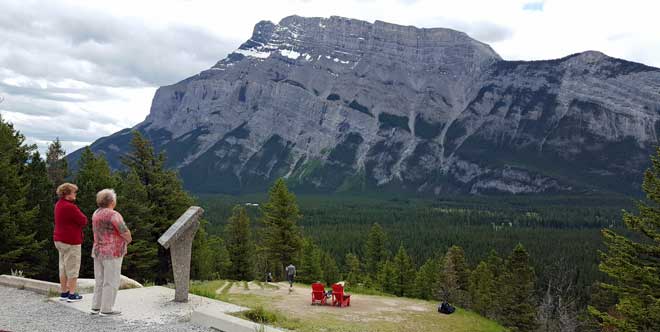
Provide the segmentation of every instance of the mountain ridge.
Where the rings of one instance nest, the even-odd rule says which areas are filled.
[[[283,18],[278,24],[263,20],[256,24],[251,38],[209,69],[172,85],[158,88],[148,117],[134,128],[151,139],[157,149],[168,153],[168,166],[178,168],[187,188],[197,192],[239,193],[264,189],[274,178],[284,176],[298,189],[324,192],[376,190],[391,190],[433,194],[450,193],[544,193],[589,190],[635,192],[660,131],[660,69],[608,56],[598,51],[587,51],[552,60],[524,61],[505,61],[489,46],[458,31],[442,28],[419,28],[377,21],[373,23],[335,16],[307,18],[294,15]],[[92,143],[92,151],[105,154],[114,168],[120,168],[118,156],[128,150],[128,129]],[[80,151],[67,157],[74,162]]]

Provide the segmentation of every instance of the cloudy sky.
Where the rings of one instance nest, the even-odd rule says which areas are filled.
[[[599,50],[609,55],[660,67],[660,2],[649,0],[520,0],[267,0],[263,1],[167,0],[60,1],[0,0],[0,100],[0,113],[3,119],[12,123],[41,149],[58,136],[69,153],[99,138],[139,123],[148,113],[152,97],[157,87],[174,83],[213,65],[250,37],[254,24],[261,20],[278,21],[287,15],[324,16],[336,15],[371,21],[378,20],[421,27],[445,27],[464,31],[473,37],[490,44],[504,59],[515,60],[549,59],[587,50]]]

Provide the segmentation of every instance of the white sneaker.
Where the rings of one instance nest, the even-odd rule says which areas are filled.
[[[99,315],[102,316],[117,316],[121,315],[121,311],[115,310],[114,310],[110,312],[100,312]]]

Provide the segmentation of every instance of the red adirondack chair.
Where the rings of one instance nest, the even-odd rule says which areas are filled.
[[[341,285],[337,284],[333,284],[332,287],[332,304],[333,306],[337,305],[341,307],[348,306],[350,306],[350,294],[345,293],[344,291],[344,287]]]
[[[323,284],[321,283],[313,283],[312,286],[312,305],[316,303],[318,303],[322,305],[326,305],[327,303],[327,299],[325,289]]]

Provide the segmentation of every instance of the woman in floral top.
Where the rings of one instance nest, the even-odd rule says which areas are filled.
[[[92,305],[92,314],[99,314],[105,316],[119,315],[121,312],[113,308],[120,282],[122,260],[127,251],[127,244],[132,241],[131,233],[128,229],[120,213],[114,210],[117,202],[116,193],[111,189],[104,189],[97,193],[96,201],[99,208],[94,213],[92,217],[92,224],[94,239],[92,254],[94,261],[95,287]]]

